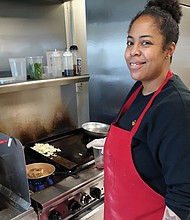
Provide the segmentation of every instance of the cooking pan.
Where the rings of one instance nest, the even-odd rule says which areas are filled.
[[[45,163],[34,163],[26,165],[26,170],[28,179],[39,179],[50,176],[51,175],[55,172],[55,166],[51,165],[53,164]]]
[[[78,178],[78,176],[74,173],[76,172],[67,171],[55,172],[55,166],[51,165],[53,164],[45,163],[34,163],[26,165],[26,171],[28,179],[32,180],[36,180],[40,179],[53,175],[60,174],[64,174],[72,176],[76,178]]]
[[[82,126],[83,130],[84,128],[85,133],[86,133],[92,136],[99,137],[105,137],[107,134],[109,130],[110,126],[108,124],[97,122],[86,122],[88,123],[84,123]]]

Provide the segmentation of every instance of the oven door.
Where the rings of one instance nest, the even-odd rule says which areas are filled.
[[[104,204],[103,200],[101,201],[95,205],[93,206],[89,209],[80,214],[79,216],[75,217],[75,220],[103,220],[104,214]]]

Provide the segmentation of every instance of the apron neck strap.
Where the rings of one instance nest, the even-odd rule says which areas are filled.
[[[152,104],[152,103],[156,97],[162,90],[165,85],[166,85],[169,80],[173,75],[171,71],[169,70],[167,74],[166,78],[159,88],[156,91],[153,95],[143,111],[135,124],[131,131],[133,135],[135,134],[138,128],[139,127],[142,120],[145,114]]]
[[[129,108],[137,96],[142,87],[142,83],[129,98],[125,104],[124,105],[118,116],[116,122],[115,120],[114,124],[118,122],[118,121],[124,114]]]

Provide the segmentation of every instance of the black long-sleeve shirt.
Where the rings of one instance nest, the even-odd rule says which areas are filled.
[[[140,175],[145,182],[156,191],[165,197],[165,204],[174,211],[181,219],[185,220],[190,219],[190,92],[177,75],[174,75],[165,86],[161,92],[154,100],[151,107],[146,113],[136,134],[134,135],[132,143],[132,154],[135,166]],[[138,118],[141,113],[153,94],[145,96],[140,92],[130,108],[122,117],[117,124],[117,126],[130,131],[134,123]],[[126,99],[132,94],[141,82],[136,82]]]

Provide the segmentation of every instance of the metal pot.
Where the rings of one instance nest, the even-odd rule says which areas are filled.
[[[109,130],[110,126],[110,125],[104,123],[96,122],[86,122],[88,123],[84,123],[82,126],[82,127],[86,133],[92,136],[99,137],[105,137],[107,134]]]

